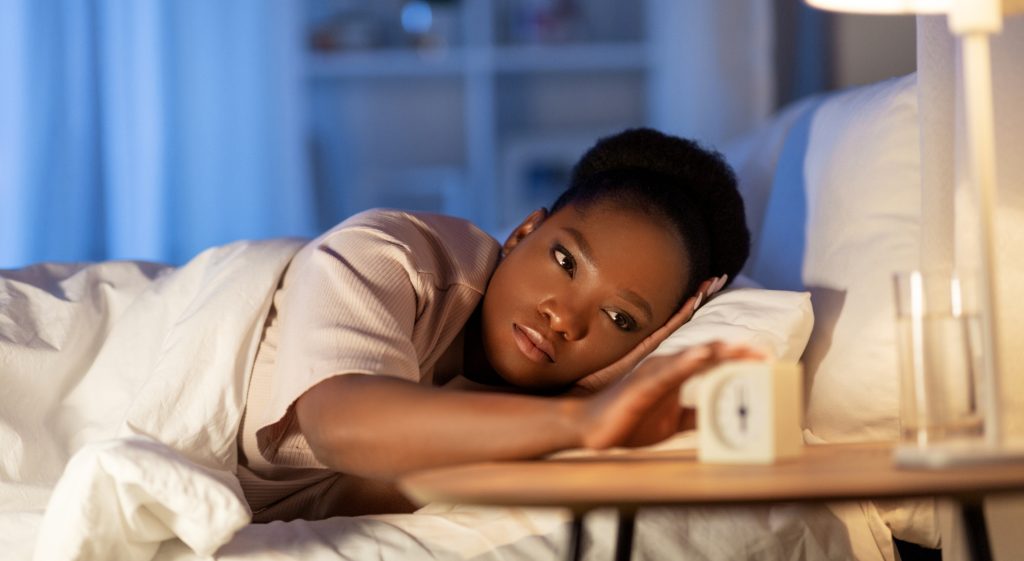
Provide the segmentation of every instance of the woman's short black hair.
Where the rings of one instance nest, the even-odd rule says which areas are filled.
[[[692,271],[684,296],[692,295],[704,279],[725,274],[734,279],[749,255],[750,235],[746,225],[744,207],[733,171],[718,152],[704,147],[693,141],[665,134],[649,128],[635,128],[602,138],[582,156],[573,169],[569,186],[553,205],[552,213],[571,203],[582,211],[595,202],[608,202],[664,219],[675,227],[683,240]]]

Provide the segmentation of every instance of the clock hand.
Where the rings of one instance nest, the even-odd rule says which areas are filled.
[[[748,408],[747,408],[745,391],[741,388],[739,391],[739,404],[738,411],[740,418],[740,425],[741,429],[745,434],[747,431],[747,420]]]

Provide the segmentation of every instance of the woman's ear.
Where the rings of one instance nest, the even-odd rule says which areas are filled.
[[[547,209],[542,207],[534,211],[524,219],[524,221],[509,235],[502,247],[502,258],[509,253],[517,246],[520,241],[542,224],[548,215]]]

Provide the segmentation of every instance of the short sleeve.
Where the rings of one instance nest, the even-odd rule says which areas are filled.
[[[456,337],[480,299],[497,260],[499,245],[489,236],[462,219],[429,214],[376,209],[354,216],[305,246],[293,259],[276,293],[253,368],[239,441],[248,466],[257,470],[324,467],[313,456],[295,420],[294,403],[309,388],[333,376],[353,373],[392,376],[418,383],[432,383],[435,363]]]
[[[382,373],[418,382],[419,372],[416,352],[411,339],[417,315],[417,296],[406,248],[390,242],[377,232],[363,229],[346,229],[316,244],[295,274],[293,285],[288,288],[281,314],[282,336],[278,358],[278,378],[295,380],[307,387],[335,374],[356,373]]]
[[[412,341],[418,302],[407,248],[380,232],[363,228],[349,228],[329,233],[307,246],[297,255],[286,277],[285,290],[278,309],[280,324],[278,348],[269,404],[257,426],[268,427],[286,418],[294,401],[312,386],[333,376],[355,373],[389,375],[416,382],[420,375],[416,349]],[[289,428],[280,425],[271,435],[261,435],[260,440],[276,440]]]

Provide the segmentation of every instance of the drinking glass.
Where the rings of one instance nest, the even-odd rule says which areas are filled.
[[[982,418],[979,408],[979,378],[982,372],[981,333],[977,302],[977,283],[974,276],[949,270],[899,272],[894,276],[897,323],[897,345],[900,364],[900,434],[905,443],[923,447],[943,441],[966,439],[981,436]]]

